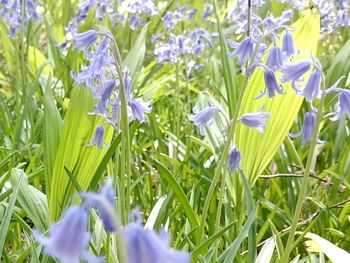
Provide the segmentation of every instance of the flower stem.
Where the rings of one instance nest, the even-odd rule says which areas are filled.
[[[294,214],[291,227],[289,233],[287,242],[284,253],[281,258],[280,262],[288,262],[289,257],[293,243],[295,233],[297,228],[298,222],[301,212],[303,202],[307,189],[308,184],[308,180],[310,175],[311,166],[316,146],[317,142],[318,133],[321,120],[323,107],[325,99],[325,81],[323,73],[322,76],[322,93],[320,102],[318,106],[317,111],[316,121],[313,133],[313,137],[310,146],[308,155],[301,187],[298,198],[297,203]]]
[[[129,124],[127,110],[127,103],[126,92],[123,73],[122,66],[122,61],[119,49],[117,44],[114,39],[110,39],[112,43],[111,48],[114,58],[120,84],[121,106],[121,141],[120,164],[121,162],[120,171],[120,202],[121,206],[120,208],[122,225],[123,224],[127,223],[130,210],[130,204],[131,200],[130,196],[131,182],[131,160],[130,145]]]

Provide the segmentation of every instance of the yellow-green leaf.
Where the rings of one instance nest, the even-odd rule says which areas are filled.
[[[236,142],[242,153],[242,166],[250,184],[254,183],[258,176],[268,165],[281,145],[288,133],[298,113],[304,98],[295,94],[289,84],[283,86],[286,93],[282,95],[278,94],[273,98],[264,97],[259,99],[255,99],[265,87],[262,70],[255,70],[249,82],[247,89],[244,94],[242,105],[240,112],[240,116],[245,113],[254,112],[258,111],[265,104],[265,111],[269,112],[273,115],[267,122],[267,126],[264,134],[260,134],[256,129],[252,129],[241,124],[237,126]],[[319,15],[315,10],[307,10],[298,21],[292,25],[293,30],[292,32],[294,39],[296,48],[310,54],[316,54],[320,28]]]

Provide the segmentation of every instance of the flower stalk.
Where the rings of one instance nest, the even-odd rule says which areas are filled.
[[[294,237],[297,227],[301,212],[302,206],[305,196],[307,190],[308,182],[310,176],[311,166],[316,146],[319,129],[322,115],[322,112],[325,100],[326,92],[326,87],[324,75],[322,73],[322,92],[320,102],[317,108],[316,122],[314,127],[313,136],[310,145],[309,151],[302,181],[301,189],[300,189],[296,206],[291,226],[288,237],[287,243],[285,248],[284,253],[281,258],[280,262],[288,262],[289,256],[293,245]]]

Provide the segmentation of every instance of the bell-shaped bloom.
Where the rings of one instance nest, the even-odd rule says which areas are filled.
[[[90,142],[87,146],[92,146],[97,145],[99,150],[101,150],[103,146],[107,146],[106,145],[104,142],[104,127],[101,125],[96,128],[93,139]]]
[[[306,101],[311,102],[312,102],[314,98],[316,98],[320,96],[320,88],[322,77],[321,73],[316,69],[311,73],[307,83],[305,87],[302,91],[301,93],[305,96]]]
[[[299,133],[295,134],[291,134],[289,135],[293,138],[302,137],[302,145],[304,145],[308,142],[312,140],[315,126],[316,120],[316,113],[314,112],[307,112],[306,114],[305,112],[302,129]],[[324,141],[317,139],[317,142],[320,143],[325,143]]]
[[[204,135],[205,129],[205,128],[210,126],[212,124],[213,120],[213,118],[218,109],[217,107],[213,106],[209,106],[200,111],[197,106],[192,109],[194,114],[190,114],[188,117],[190,121],[194,122],[195,125],[199,128],[201,136],[202,135]]]
[[[271,118],[271,113],[265,112],[263,112],[264,108],[263,106],[258,112],[255,112],[243,114],[240,120],[243,124],[251,128],[256,128],[260,133],[264,133],[264,128],[266,127],[266,123],[267,119]]]
[[[266,63],[265,64],[267,67],[273,70],[278,70],[283,64],[283,59],[282,52],[281,48],[275,45],[274,45],[269,52]]]
[[[231,148],[229,152],[229,156],[228,165],[231,172],[235,171],[235,169],[241,170],[240,163],[242,156],[240,150],[238,148],[234,147],[235,148]]]
[[[296,62],[287,64],[281,67],[281,72],[282,70],[283,75],[281,78],[281,82],[287,82],[291,81],[295,82],[297,80],[311,68],[311,64],[310,62],[305,60],[303,60]]]
[[[133,118],[139,120],[140,123],[144,122],[145,119],[144,114],[147,113],[151,112],[152,108],[149,103],[144,101],[140,98],[136,98],[138,99],[134,99],[130,100],[130,105],[131,111]]]
[[[294,43],[292,35],[286,30],[284,36],[283,35],[282,46],[282,52],[286,54],[288,57],[292,56],[295,52]]]
[[[85,53],[87,53],[88,49],[90,48],[92,44],[94,44],[99,34],[100,33],[94,30],[88,30],[88,31],[80,33],[73,34],[73,37],[75,41],[75,48],[80,50],[84,52]]]
[[[260,97],[266,94],[266,92],[269,97],[270,98],[274,97],[276,92],[280,93],[278,94],[283,94],[284,92],[281,86],[281,85],[278,84],[277,81],[275,74],[272,70],[268,69],[267,68],[264,72],[264,76],[265,86],[266,88],[264,93],[259,96]]]
[[[344,89],[339,89],[340,91],[338,95],[338,101],[335,106],[335,110],[334,114],[335,116],[330,119],[333,121],[335,121],[340,119],[345,116],[348,116],[346,117],[350,118],[350,90]]]
[[[114,204],[115,192],[112,187],[112,182],[109,178],[104,185],[100,189],[98,193],[89,192],[81,194],[81,196],[84,200],[86,204],[90,205],[97,208],[99,213],[99,217],[100,217],[105,228],[109,232],[113,232],[117,231],[118,225],[115,208]]]
[[[42,236],[41,234],[36,231],[32,231],[34,236],[44,247],[46,253],[64,263],[79,263],[81,258],[89,262],[103,262],[102,258],[98,258],[93,256],[88,252],[87,247],[90,239],[90,235],[87,231],[88,216],[87,212],[84,208],[75,206],[69,208],[65,213],[61,221],[53,225],[51,228],[49,237]]]
[[[103,89],[102,93],[99,95],[97,95],[98,102],[97,103],[95,106],[95,113],[97,114],[104,115],[108,114],[107,108],[107,104],[111,97],[116,86],[116,82],[113,80],[109,80],[111,81],[108,81]]]
[[[238,64],[241,65],[245,64],[251,57],[253,53],[254,45],[252,38],[248,37],[247,37],[239,44],[238,45],[233,53],[229,54],[229,57],[232,58],[238,57]]]
[[[190,255],[187,253],[175,250],[170,249],[170,238],[164,230],[158,234],[150,230],[145,230],[140,223],[132,223],[123,228],[124,235],[127,245],[127,256],[126,263],[154,263],[158,262],[167,263],[190,263],[191,259]]]

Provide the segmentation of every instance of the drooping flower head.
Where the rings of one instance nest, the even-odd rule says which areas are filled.
[[[301,60],[301,61],[290,63],[283,66],[282,66],[281,70],[283,74],[283,75],[281,78],[281,82],[287,82],[291,81],[294,82],[296,81],[302,76],[311,68],[311,64],[310,62],[305,60]]]
[[[293,38],[291,34],[290,34],[288,30],[286,30],[284,36],[283,35],[282,46],[282,52],[286,54],[289,57],[295,54],[295,51]]]
[[[229,156],[228,165],[231,172],[235,171],[236,169],[241,170],[240,163],[242,156],[240,150],[238,148],[234,147],[235,148],[231,148],[229,152]]]
[[[99,216],[101,219],[105,228],[109,232],[113,232],[117,231],[118,225],[114,204],[115,192],[112,187],[112,182],[109,178],[104,185],[100,189],[98,193],[89,192],[87,193],[81,194],[82,198],[84,199],[85,203],[94,207],[98,208]]]
[[[234,58],[238,57],[238,64],[241,65],[245,64],[251,57],[253,53],[254,45],[254,43],[251,37],[246,37],[236,48],[234,52],[230,54],[229,55],[230,58]]]
[[[274,70],[278,70],[283,64],[283,59],[282,52],[281,48],[275,45],[271,48],[271,49],[268,55],[267,60],[265,64],[269,69]]]
[[[263,112],[263,111],[265,107],[264,106],[257,112],[255,112],[243,114],[240,120],[243,124],[251,128],[256,128],[260,133],[264,133],[264,128],[266,127],[266,123],[267,119],[271,118],[271,113],[265,112]]]
[[[73,38],[75,41],[75,48],[84,52],[84,54],[87,54],[88,49],[94,44],[97,39],[99,32],[95,30],[89,30],[81,33],[77,33],[73,34]]]
[[[306,101],[311,102],[316,98],[320,97],[320,88],[321,84],[322,76],[318,69],[315,69],[310,75],[310,76],[305,87],[302,91],[301,94],[305,96]]]
[[[277,80],[275,74],[272,70],[268,69],[265,69],[264,72],[265,91],[257,97],[259,98],[266,94],[267,94],[269,98],[270,98],[274,97],[276,92],[280,93],[278,94],[283,94],[284,90],[283,92],[282,86],[277,83]]]
[[[302,145],[306,145],[305,144],[313,139],[313,135],[316,121],[316,114],[313,110],[312,112],[309,112],[305,113],[303,123],[302,129],[299,133],[295,134],[291,134],[289,135],[293,138],[302,137]],[[317,142],[320,143],[325,143],[325,142],[317,138]]]
[[[188,253],[182,252],[175,250],[170,249],[170,239],[167,233],[163,230],[158,234],[150,230],[145,230],[140,223],[131,223],[123,229],[124,234],[127,245],[127,263],[154,263],[158,262],[167,263],[188,263],[192,260]]]
[[[151,112],[152,108],[148,102],[146,102],[140,98],[136,98],[138,99],[134,99],[130,100],[130,106],[133,118],[139,120],[140,123],[144,122],[145,119],[144,114],[147,113]]]
[[[79,263],[81,258],[91,263],[102,262],[102,258],[98,258],[91,255],[87,249],[90,237],[89,233],[87,230],[88,216],[87,212],[84,208],[73,206],[68,209],[64,214],[62,220],[51,227],[50,236],[48,237],[43,236],[36,231],[33,231],[34,237],[44,246],[46,253],[64,263]]]
[[[200,134],[204,136],[205,128],[211,125],[213,121],[213,118],[215,114],[218,110],[218,108],[214,106],[209,106],[200,111],[198,107],[194,107],[193,109],[193,113],[195,114],[190,114],[188,117],[190,121],[194,122],[194,123],[200,130]]]
[[[336,121],[346,116],[349,118],[350,118],[350,90],[344,89],[339,89],[340,91],[338,95],[338,101],[335,106],[334,109],[335,112],[334,113],[335,116],[331,118],[332,121]]]
[[[103,125],[101,125],[96,128],[93,139],[86,145],[88,146],[92,146],[97,145],[99,150],[101,150],[103,146],[107,146],[106,145],[104,142],[104,129]]]

